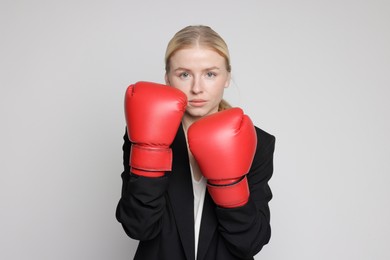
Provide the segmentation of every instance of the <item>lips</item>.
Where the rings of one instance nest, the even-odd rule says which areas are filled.
[[[193,100],[189,100],[189,104],[194,107],[200,107],[205,105],[206,104],[206,100],[200,99],[191,99]]]

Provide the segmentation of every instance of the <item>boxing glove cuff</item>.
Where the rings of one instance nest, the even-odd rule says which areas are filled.
[[[160,177],[164,175],[165,171],[171,171],[172,159],[172,150],[169,148],[145,147],[134,144],[131,146],[130,161],[131,171],[136,174],[148,177]]]
[[[245,175],[241,180],[233,184],[225,185],[216,185],[208,183],[207,185],[208,191],[211,196],[216,204],[222,207],[227,208],[232,208],[239,207],[245,205],[248,201],[250,192],[249,189],[247,178]]]

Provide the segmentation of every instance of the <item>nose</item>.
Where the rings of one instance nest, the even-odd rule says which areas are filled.
[[[198,77],[194,77],[191,88],[191,92],[194,94],[198,94],[202,92],[203,90],[201,79]]]

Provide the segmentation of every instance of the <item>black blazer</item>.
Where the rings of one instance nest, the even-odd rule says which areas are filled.
[[[140,241],[134,259],[151,260],[179,260],[183,259],[194,260],[195,256],[193,197],[191,175],[186,141],[183,129],[180,127],[172,145],[173,156],[172,171],[160,178],[148,178],[130,174],[129,159],[131,143],[125,133],[124,137],[123,154],[124,171],[122,175],[123,184],[121,197],[116,210],[116,218],[122,225],[126,233],[132,238]],[[250,190],[250,198],[247,204],[239,208],[227,209],[216,206],[207,191],[205,199],[200,229],[197,260],[209,259],[219,259],[223,260],[236,259],[252,259],[270,239],[271,232],[270,225],[270,213],[268,203],[272,199],[272,194],[268,184],[273,172],[273,156],[275,141],[275,137],[256,127],[258,142],[256,153],[250,171],[247,176]]]

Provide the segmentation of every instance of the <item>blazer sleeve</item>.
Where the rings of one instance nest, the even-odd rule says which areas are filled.
[[[256,127],[256,131],[258,139],[258,144],[251,168],[247,176],[250,192],[250,197],[248,203],[241,207],[229,209],[225,208],[217,207],[216,211],[219,224],[218,228],[220,233],[232,254],[244,259],[251,258],[259,252],[264,245],[268,243],[271,235],[269,202],[272,198],[272,193],[268,183],[273,173],[273,155],[275,147],[275,137]]]
[[[162,217],[166,202],[165,194],[168,186],[168,177],[164,176],[159,178],[149,178],[135,175],[130,172],[129,160],[130,154],[131,143],[126,132],[123,138],[124,139],[123,150],[123,160],[124,170],[121,175],[122,181],[122,188],[121,197],[117,206],[116,213],[116,218],[122,225],[127,235],[134,239],[142,241],[145,240],[149,240],[157,236],[161,230],[162,224]]]

